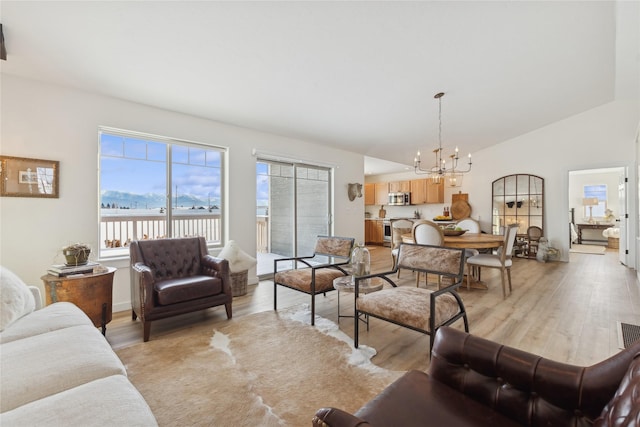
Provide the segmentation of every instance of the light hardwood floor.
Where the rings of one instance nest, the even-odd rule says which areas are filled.
[[[459,289],[469,314],[470,333],[559,361],[581,365],[589,365],[600,361],[619,351],[617,332],[617,321],[640,325],[640,287],[634,271],[620,264],[615,250],[607,250],[606,255],[570,254],[570,263],[555,262],[541,263],[534,260],[514,259],[512,270],[513,294],[503,299],[497,269],[482,270],[482,279],[489,286],[489,290]],[[372,360],[378,366],[392,370],[427,369],[429,362],[428,352],[429,340],[428,336],[376,319],[371,319],[370,331],[360,327],[360,343],[375,348],[377,353]],[[227,321],[223,306],[207,310],[153,322],[151,329],[151,340],[162,340],[164,335],[197,322],[205,322],[213,326]],[[233,319],[273,309],[273,285],[271,281],[262,281],[257,285],[250,286],[247,295],[233,298]],[[140,321],[132,322],[130,311],[114,313],[113,320],[107,327],[107,339],[115,349],[142,342],[142,327]],[[324,296],[316,296],[316,314],[337,323],[337,292],[333,291]],[[308,295],[278,287],[278,306],[281,309],[311,302]],[[382,247],[370,247],[373,272],[388,271],[391,266],[390,249]],[[352,313],[353,295],[344,293],[340,297],[341,314]],[[353,319],[341,318],[339,324],[342,331],[353,338]],[[410,271],[402,271],[401,285],[415,286],[415,278]],[[456,327],[463,329],[461,320]]]

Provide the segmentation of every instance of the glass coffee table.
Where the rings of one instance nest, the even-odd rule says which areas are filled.
[[[338,324],[341,317],[355,318],[355,315],[340,315],[340,293],[345,292],[354,293],[355,289],[355,285],[352,281],[352,276],[342,276],[333,280],[333,286],[338,292]],[[365,294],[366,294],[382,290],[385,282],[384,279],[375,277],[368,279],[368,283],[361,283],[359,287],[359,292]],[[368,314],[361,317],[359,315],[359,320],[362,320],[367,326],[367,331],[369,327]]]

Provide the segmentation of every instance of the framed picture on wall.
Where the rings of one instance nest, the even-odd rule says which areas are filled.
[[[0,196],[7,197],[24,197],[59,198],[59,161],[5,156],[0,156]]]

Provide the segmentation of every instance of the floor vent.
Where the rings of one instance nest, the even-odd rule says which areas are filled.
[[[640,326],[619,322],[618,323],[618,339],[620,348],[627,348],[636,341],[640,339]]]

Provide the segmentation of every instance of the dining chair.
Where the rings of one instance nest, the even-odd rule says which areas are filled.
[[[444,237],[443,230],[435,223],[427,220],[423,220],[414,224],[412,231],[413,240],[415,244],[438,246],[443,246],[444,242]],[[416,279],[416,287],[419,287],[420,276],[421,272],[418,272]],[[441,277],[438,275],[438,287],[440,287]],[[427,284],[427,276],[425,273],[425,287]]]
[[[410,219],[390,219],[391,231],[391,243],[392,269],[396,270],[395,269],[397,262],[397,258],[399,250],[399,247],[402,242],[402,235],[405,234],[411,233],[414,223],[414,221]],[[397,277],[400,278],[400,269],[398,269]]]
[[[538,249],[539,243],[543,233],[542,228],[535,226],[530,226],[527,230],[527,251],[526,249],[527,256],[531,258],[536,256]]]
[[[470,233],[481,233],[480,223],[474,219],[470,217],[466,217],[456,222],[456,227],[465,230]],[[466,248],[465,251],[465,259],[468,259],[469,257],[479,255],[480,251],[476,249]],[[480,278],[479,274],[475,275],[477,268],[472,268],[475,277],[479,280]]]
[[[510,295],[512,290],[511,275],[511,271],[512,261],[511,256],[518,229],[518,224],[512,224],[505,230],[503,246],[497,250],[497,254],[481,254],[470,257],[466,260],[468,270],[467,279],[467,289],[470,289],[470,279],[472,267],[476,267],[478,271],[483,267],[500,269],[501,279],[503,294],[503,298],[506,298],[505,272],[508,275],[509,293]]]

